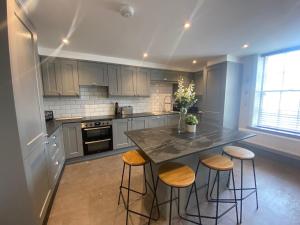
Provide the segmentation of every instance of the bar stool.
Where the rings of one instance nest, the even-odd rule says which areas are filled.
[[[130,150],[122,155],[123,165],[122,177],[121,182],[118,201],[118,206],[120,203],[121,196],[126,210],[126,225],[128,224],[129,211],[130,212],[146,218],[152,219],[154,219],[149,216],[136,211],[132,210],[129,209],[129,202],[130,192],[133,192],[138,194],[143,195],[147,194],[147,187],[148,185],[154,195],[154,191],[148,181],[146,177],[146,174],[145,167],[148,163],[150,165],[152,184],[154,189],[154,179],[152,166],[151,162],[145,155],[141,150]],[[145,190],[143,193],[135,190],[131,189],[130,184],[131,186],[131,167],[134,166],[143,166],[144,178],[145,186]],[[125,165],[129,166],[129,168],[128,187],[123,186],[125,167]],[[127,191],[127,201],[126,203],[123,194],[122,189],[128,190]],[[157,206],[158,212],[158,216],[159,214],[159,210]],[[157,197],[156,199],[156,204],[157,202]]]
[[[210,202],[216,203],[216,211],[215,216],[200,216],[203,218],[211,219],[215,219],[215,224],[217,225],[219,219],[232,209],[235,208],[236,214],[236,220],[238,224],[238,214],[237,203],[234,176],[232,176],[233,187],[234,193],[234,198],[233,200],[229,199],[222,199],[219,197],[220,193],[220,172],[227,171],[231,171],[233,174],[233,169],[234,165],[232,161],[226,157],[219,155],[214,155],[210,157],[209,157],[198,162],[197,168],[196,171],[196,175],[198,172],[200,163],[201,163],[206,167],[209,169],[208,180],[206,195],[207,201]],[[211,170],[215,170],[216,174],[213,186],[211,190],[210,195],[211,197],[214,187],[216,181],[217,183],[217,199],[209,198],[208,192],[209,194],[209,187],[211,175]],[[219,204],[222,203],[232,203],[233,205],[226,210],[221,214],[219,214]],[[192,189],[189,194],[188,201],[187,200],[186,211],[191,197]],[[187,213],[187,215],[193,216],[197,215]]]
[[[156,193],[159,181],[159,180],[166,185],[170,187],[170,200],[157,205],[161,205],[170,202],[169,217],[169,225],[171,225],[172,215],[172,211],[173,193],[173,189],[177,187],[178,193],[178,204],[177,209],[179,217],[184,220],[188,221],[195,224],[201,224],[201,220],[200,211],[197,193],[196,192],[197,208],[198,212],[199,222],[196,222],[184,217],[180,213],[180,189],[188,187],[192,185],[196,191],[197,190],[195,180],[195,174],[193,170],[189,167],[185,165],[178,163],[172,162],[168,162],[170,163],[166,163],[159,167],[158,176],[156,181],[155,190],[155,196],[153,199],[150,214],[151,217],[154,204],[154,201],[156,197]],[[150,225],[150,218],[148,224]]]
[[[223,154],[227,155],[232,159],[236,159],[241,161],[241,184],[240,188],[236,189],[240,191],[240,198],[236,199],[241,202],[240,203],[240,223],[242,223],[243,202],[243,200],[244,200],[254,193],[256,194],[256,207],[258,210],[258,201],[257,188],[256,177],[255,166],[254,162],[255,154],[251,151],[247,149],[235,146],[225,146],[223,149]],[[248,160],[252,161],[253,174],[254,178],[254,188],[245,188],[243,185],[243,176],[244,172],[243,169],[243,165],[245,160],[250,161]],[[248,190],[253,190],[245,196],[243,194],[244,191],[250,191]],[[229,186],[230,180],[230,172],[229,175],[227,185],[230,190]]]

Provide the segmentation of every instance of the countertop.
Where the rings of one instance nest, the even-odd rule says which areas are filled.
[[[56,120],[57,119],[51,120],[46,122],[46,127],[47,135],[50,136],[55,132],[57,128],[59,128],[62,124],[69,123],[78,123],[91,121],[106,120],[124,119],[129,118],[145,117],[152,116],[160,116],[167,115],[178,114],[178,112],[171,111],[169,112],[163,112],[155,113],[149,112],[139,113],[135,113],[127,115],[107,115],[99,116],[85,117],[73,119],[69,119],[61,120],[62,119]]]
[[[196,153],[218,147],[255,136],[255,134],[234,129],[220,128],[208,123],[201,123],[197,127],[196,133],[178,133],[177,128],[173,127],[164,127],[130,131],[124,133],[154,162],[157,164],[183,157],[191,154]]]

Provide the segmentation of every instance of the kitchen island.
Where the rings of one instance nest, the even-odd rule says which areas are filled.
[[[156,177],[159,166],[165,162],[172,161],[180,162],[189,166],[195,170],[199,159],[206,157],[206,155],[212,153],[216,154],[221,152],[222,146],[234,143],[255,136],[255,134],[241,131],[237,129],[229,129],[217,126],[207,123],[201,123],[197,128],[196,133],[186,133],[188,132],[178,133],[178,132],[176,127],[163,127],[130,131],[126,132],[126,134],[131,141],[148,156],[152,163],[154,171]],[[168,187],[162,184],[157,188],[157,195],[160,203],[168,200]],[[206,185],[207,170],[202,166],[200,166],[197,178],[198,187]],[[168,207],[160,207],[163,217],[168,214]],[[227,179],[226,180],[228,174],[224,174],[227,175],[221,178],[221,183],[225,184]],[[182,193],[181,197],[183,201],[185,201],[187,190]],[[147,170],[147,177],[150,177],[150,172]],[[183,212],[183,203],[181,209]],[[146,205],[150,203],[145,202]]]

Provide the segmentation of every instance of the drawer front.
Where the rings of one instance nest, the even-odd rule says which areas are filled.
[[[55,155],[54,158],[51,158],[51,164],[50,162],[51,167],[51,171],[52,185],[54,185],[56,184],[61,171],[64,164],[65,158],[63,151],[60,151],[58,150]]]
[[[48,139],[48,149],[49,155],[51,158],[55,156],[54,155],[58,150],[63,148],[60,136],[61,134],[61,130],[60,128],[52,134]]]

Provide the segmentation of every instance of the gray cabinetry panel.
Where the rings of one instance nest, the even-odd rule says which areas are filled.
[[[82,85],[91,85],[104,86],[108,86],[107,66],[107,64],[103,63],[80,61],[79,63],[78,61],[79,80],[79,84]]]
[[[113,120],[113,147],[114,149],[118,149],[128,147],[130,146],[130,141],[128,138],[124,133],[125,132],[131,129],[131,120],[129,119],[116,119],[118,120]]]
[[[114,96],[122,95],[121,94],[121,83],[119,78],[120,76],[120,66],[118,65],[109,64],[108,67],[108,77],[109,91],[109,95]]]
[[[167,115],[166,118],[166,126],[177,126],[178,124],[179,119],[179,115],[177,114],[173,115]]]
[[[60,78],[60,89],[61,95],[66,96],[79,96],[79,77],[78,72],[77,61],[71,60],[61,59],[59,64],[60,66],[59,76]]]
[[[162,127],[166,125],[166,116],[151,116],[153,117],[149,117],[149,122],[148,124],[149,128]]]
[[[137,73],[135,81],[135,95],[138,96],[150,96],[150,82],[151,72],[149,69],[139,68],[137,69]]]
[[[83,146],[82,141],[81,124],[79,123],[70,123],[68,124],[64,124],[63,127],[64,151],[65,149],[66,158],[68,159],[76,157],[83,156]]]
[[[41,62],[42,78],[44,94],[44,96],[59,96],[60,94],[59,87],[59,83],[58,70],[59,68],[54,58],[46,57],[41,57]]]
[[[121,66],[121,76],[119,76],[119,78],[121,82],[122,96],[135,96],[135,81],[137,73],[137,71],[136,67],[126,66]]]
[[[193,77],[194,78],[195,88],[196,95],[199,96],[203,95],[204,88],[203,77],[203,72],[201,71],[197,72],[196,72]]]

